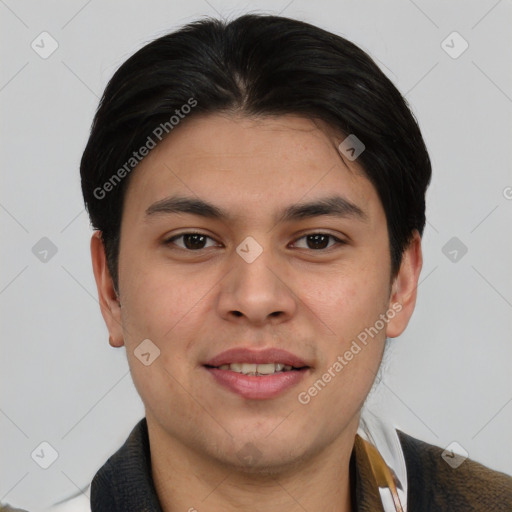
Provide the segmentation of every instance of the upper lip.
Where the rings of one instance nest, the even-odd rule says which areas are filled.
[[[284,350],[276,348],[270,348],[259,350],[239,347],[227,350],[221,353],[204,363],[207,366],[217,367],[222,365],[234,363],[251,363],[256,364],[275,363],[279,363],[297,368],[307,367],[309,366],[304,360],[293,354]]]

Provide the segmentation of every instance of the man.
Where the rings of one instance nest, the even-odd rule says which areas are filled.
[[[365,53],[344,39],[307,24],[281,17],[248,15],[227,23],[206,18],[146,45],[120,67],[105,90],[81,164],[83,196],[94,228],[91,251],[101,308],[114,347],[125,346],[134,383],[144,403],[146,415],[123,446],[97,473],[91,485],[92,511],[243,511],[512,510],[512,478],[467,460],[455,470],[441,459],[441,450],[381,425],[363,422],[360,410],[375,380],[387,340],[402,334],[413,312],[422,260],[421,237],[425,221],[425,194],[431,175],[430,161],[419,128],[399,92]]]

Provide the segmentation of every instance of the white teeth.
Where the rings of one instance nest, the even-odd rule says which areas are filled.
[[[269,363],[265,364],[258,364],[256,369],[257,373],[265,375],[269,375],[275,373],[276,371],[276,365],[272,363]]]
[[[242,365],[238,363],[234,363],[230,365],[228,365],[229,369],[233,371],[240,372],[242,371]]]
[[[255,375],[257,371],[257,367],[260,365],[254,364],[243,363],[239,365],[240,367],[240,372],[249,375]]]
[[[258,375],[270,375],[279,372],[292,370],[292,366],[279,363],[266,363],[262,364],[246,363],[231,363],[230,365],[226,364],[219,366],[219,369],[224,370],[229,370],[244,374],[253,376]]]

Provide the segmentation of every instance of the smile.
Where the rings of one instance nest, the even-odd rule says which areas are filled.
[[[281,363],[266,363],[262,364],[246,363],[233,363],[221,365],[218,369],[222,370],[229,370],[246,375],[255,376],[270,375],[281,372],[293,371],[294,368],[290,365],[285,365]]]
[[[236,348],[224,352],[206,362],[203,366],[213,378],[214,383],[246,399],[259,400],[270,399],[282,394],[303,380],[311,368],[304,360],[286,351],[278,349],[268,349],[257,351],[253,349]]]

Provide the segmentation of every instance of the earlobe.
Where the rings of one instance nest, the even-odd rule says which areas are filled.
[[[109,343],[112,347],[117,348],[121,347],[125,343],[121,342],[121,343],[115,341],[113,337],[110,334],[109,339]]]
[[[98,293],[98,297],[102,315],[104,319],[110,334],[109,339],[110,345],[114,347],[120,347],[124,345],[123,333],[121,319],[121,305],[113,284],[113,281],[109,272],[106,257],[101,231],[95,231],[92,236],[91,241],[91,256],[94,275]]]
[[[402,259],[399,271],[394,280],[392,286],[389,305],[389,309],[397,313],[393,315],[389,315],[389,321],[387,325],[386,336],[390,338],[399,336],[406,328],[414,310],[416,301],[418,281],[422,266],[422,259],[421,238],[418,232],[415,231],[412,239],[402,256]]]

